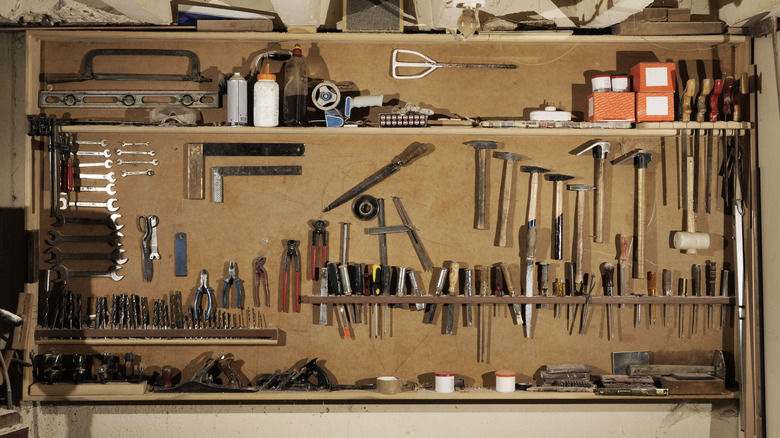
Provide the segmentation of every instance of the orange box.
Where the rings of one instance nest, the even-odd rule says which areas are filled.
[[[588,96],[588,108],[587,121],[591,122],[602,121],[614,121],[635,122],[635,93],[631,92],[596,92]]]
[[[633,91],[638,92],[674,92],[676,81],[676,68],[675,63],[640,63],[631,68],[630,73],[632,77]]]
[[[674,93],[640,92],[636,94],[636,122],[655,121],[675,121],[674,103],[675,103]]]

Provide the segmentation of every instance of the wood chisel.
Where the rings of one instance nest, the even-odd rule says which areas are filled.
[[[621,234],[619,237],[619,258],[620,273],[619,271],[620,279],[618,294],[621,297],[627,296],[627,268],[628,246],[628,237]],[[625,304],[620,303],[618,308],[623,308]]]
[[[478,295],[485,297],[489,296],[490,292],[490,274],[489,267],[485,266],[476,266],[475,268],[477,272],[479,284],[480,285]],[[482,308],[481,309],[480,326],[481,324],[480,335],[480,362],[485,363],[485,348],[486,310],[487,304],[483,303],[478,305]]]
[[[680,320],[679,322],[680,338],[685,338],[685,304],[680,304],[679,307]],[[678,281],[678,295],[683,297],[687,296],[687,279],[681,277]]]
[[[439,273],[439,275],[437,280],[435,289],[434,296],[441,296],[443,287],[447,277],[448,272],[447,268],[441,267]],[[437,303],[430,303],[426,312],[423,318],[423,323],[428,324],[432,324],[434,320],[437,307]]]
[[[342,296],[343,294],[342,286],[339,277],[339,273],[337,265],[332,262],[327,264],[327,274],[329,289],[337,296]],[[350,323],[347,317],[344,304],[337,304],[338,310],[341,317],[343,331],[346,339],[351,338],[351,330]]]
[[[656,297],[656,273],[653,271],[649,271],[647,274],[647,288],[648,296],[652,297]],[[649,306],[650,313],[649,322],[650,324],[655,325],[656,319],[656,305],[651,303]]]
[[[494,290],[494,297],[503,297],[504,293],[504,281],[503,272],[500,266],[493,266]],[[498,312],[497,314],[500,318],[501,314],[501,309],[502,305],[500,303],[497,307]],[[494,314],[496,309],[496,305],[494,305]]]
[[[474,280],[473,279],[473,269],[464,269],[464,283],[463,287],[464,291],[464,295],[467,297],[473,297]],[[467,326],[472,328],[473,324],[473,317],[472,313],[473,305],[469,302],[466,306],[467,313],[466,317],[467,321]]]
[[[516,294],[512,279],[511,278],[508,265],[501,263],[500,266],[505,287],[510,297],[515,297]],[[512,307],[514,318],[514,324],[523,324],[524,319],[521,313],[521,309],[519,303],[512,303]],[[528,333],[528,329],[526,329],[526,333]],[[527,307],[530,305],[526,305],[526,309]]]
[[[549,271],[549,263],[543,262],[536,262],[538,269],[538,273],[537,278],[538,284],[539,296],[548,297]],[[542,303],[535,306],[539,309],[546,309],[550,306],[546,303]]]
[[[717,264],[715,261],[707,260],[705,266],[706,295],[714,297],[715,293],[717,270]],[[714,304],[708,304],[708,324],[709,328],[714,328]]]
[[[449,271],[449,291],[448,295],[451,297],[456,297],[458,293],[459,261],[451,261]],[[455,315],[455,303],[447,304],[447,314],[445,324],[445,334],[452,334],[453,332]]]
[[[327,267],[323,268],[320,268],[320,296],[328,296],[328,271]],[[320,305],[319,325],[328,325],[328,309],[327,304],[324,303]]]
[[[699,297],[701,296],[701,264],[694,264],[692,268],[692,296]],[[698,333],[698,324],[699,304],[693,304],[692,323],[692,334]]]
[[[411,289],[411,296],[421,297],[422,295],[417,279],[416,272],[412,269],[408,269],[407,272]],[[414,310],[419,311],[424,311],[425,307],[424,303],[414,303]]]
[[[604,275],[603,279],[604,291],[604,295],[612,298],[614,289],[614,273],[615,269],[613,263],[605,263],[604,268]],[[614,339],[614,315],[613,304],[609,302],[606,306],[608,317],[609,328],[608,333],[608,339]]]

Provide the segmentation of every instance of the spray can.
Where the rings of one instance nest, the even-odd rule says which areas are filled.
[[[271,127],[278,126],[279,122],[279,87],[276,81],[276,76],[269,73],[269,65],[266,64],[265,72],[257,75],[257,81],[254,86],[253,98],[253,122],[255,127]]]
[[[247,95],[247,81],[241,76],[239,72],[235,72],[233,76],[228,80],[227,87],[228,91],[227,102],[227,124],[231,126],[243,126],[247,125],[248,116],[247,109],[248,96]]]

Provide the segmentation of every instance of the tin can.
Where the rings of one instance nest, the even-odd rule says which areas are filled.
[[[454,392],[454,379],[455,373],[447,371],[442,371],[440,372],[435,372],[435,392],[440,393],[450,393]]]
[[[592,92],[607,92],[612,91],[611,86],[611,75],[599,75],[591,77]]]
[[[233,126],[246,126],[248,122],[247,101],[247,81],[243,78],[239,72],[235,72],[233,76],[228,80],[227,89],[228,87],[227,104],[227,124]]]

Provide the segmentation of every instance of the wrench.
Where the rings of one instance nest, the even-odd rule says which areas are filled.
[[[74,175],[75,178],[84,179],[100,179],[107,180],[110,182],[115,182],[116,180],[114,172],[110,172],[106,174],[87,174],[79,173]]]
[[[82,192],[105,192],[109,195],[113,195],[117,193],[115,189],[114,190],[115,184],[111,183],[104,187],[96,186],[79,186],[75,187],[75,191]]]
[[[136,155],[147,155],[152,156],[156,155],[154,150],[146,151],[130,151],[119,149],[116,150],[117,155],[129,155],[133,154]]]
[[[148,141],[146,142],[122,142],[122,147],[129,146],[149,146],[149,142]]]
[[[106,278],[110,278],[115,281],[119,281],[125,277],[117,274],[117,271],[122,267],[114,265],[103,271],[75,270],[69,270],[61,265],[54,265],[50,269],[58,274],[58,278],[54,282],[64,282],[73,277],[87,277]]]
[[[101,167],[110,168],[113,163],[113,161],[109,159],[108,159],[103,162],[94,162],[84,163],[79,161],[78,166],[80,168],[97,167]],[[121,164],[121,160],[117,160],[117,164],[119,165]]]
[[[108,158],[111,156],[111,152],[107,149],[106,149],[102,151],[82,151],[80,150],[75,153],[78,156],[102,156]]]
[[[119,208],[113,204],[118,200],[115,198],[110,198],[105,202],[84,202],[80,201],[76,202],[70,201],[64,198],[60,198],[60,209],[65,210],[69,207],[78,207],[101,208],[105,208],[109,211],[113,212],[119,210]]]
[[[154,159],[150,161],[130,161],[118,159],[117,161],[117,165],[134,164],[149,164],[154,166],[158,166],[159,162],[159,160],[158,159]]]
[[[117,242],[117,239],[125,236],[121,232],[115,231],[107,235],[64,235],[56,230],[50,230],[49,233],[52,239],[46,240],[46,243],[51,246],[55,246],[63,242],[104,242],[115,247],[122,247],[121,243]]]
[[[92,141],[80,140],[76,140],[75,143],[79,145],[83,144],[87,144],[100,145],[104,147],[105,147],[109,144],[108,143],[106,139],[102,139],[99,141]]]
[[[44,252],[48,253],[52,256],[46,263],[58,264],[64,260],[108,260],[112,261],[118,265],[122,265],[126,263],[127,259],[122,257],[126,250],[122,249],[116,249],[108,253],[72,253],[64,252],[58,248],[54,247],[49,247]]]
[[[123,177],[135,175],[144,175],[153,176],[155,172],[151,169],[147,169],[146,171],[128,171],[122,170],[121,172],[121,176]]]
[[[115,214],[105,217],[97,217],[93,218],[89,217],[77,217],[65,216],[58,212],[55,216],[56,221],[52,226],[61,227],[67,223],[94,225],[105,225],[109,228],[116,231],[124,227],[124,224],[116,224],[116,219],[121,218],[121,214]]]
[[[159,218],[156,216],[152,216],[154,221],[156,217],[156,221],[151,228],[151,232],[150,247],[151,251],[149,256],[149,260],[160,259],[160,255],[158,251],[157,229],[159,224]]]

